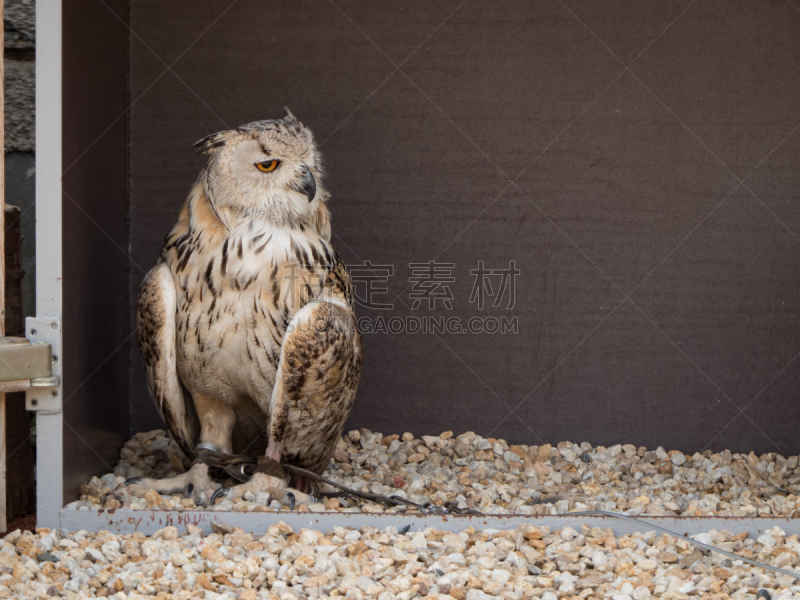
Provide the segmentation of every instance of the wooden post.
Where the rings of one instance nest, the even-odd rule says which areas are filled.
[[[0,32],[0,148],[3,152],[0,156],[0,209],[0,261],[0,337],[5,336],[5,211],[5,180],[4,157],[5,153],[4,132],[4,32]],[[7,527],[6,516],[6,441],[5,394],[0,392],[0,531],[5,532]],[[0,0],[0,23],[4,15],[4,1]]]
[[[31,435],[31,415],[26,409],[25,391],[17,391],[11,392],[6,391],[6,451],[7,455],[6,470],[6,518],[9,523],[18,518],[33,514],[35,510],[34,456]],[[21,285],[23,274],[21,259],[21,208],[5,204],[5,332],[7,336],[18,337],[25,337],[25,324],[22,307],[22,296]]]

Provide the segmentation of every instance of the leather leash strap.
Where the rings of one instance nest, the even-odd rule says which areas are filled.
[[[385,507],[403,507],[415,509],[425,513],[452,514],[483,514],[473,509],[459,509],[455,502],[446,502],[443,507],[429,503],[419,504],[397,496],[387,496],[351,489],[327,478],[302,468],[287,464],[279,464],[262,456],[257,460],[244,456],[224,454],[203,448],[198,451],[195,462],[203,462],[218,471],[223,472],[234,480],[245,483],[257,472],[264,472],[288,481],[288,474],[305,477],[316,484],[315,496],[336,497],[342,495],[381,504]],[[340,490],[340,493],[323,491],[319,489],[320,482]]]

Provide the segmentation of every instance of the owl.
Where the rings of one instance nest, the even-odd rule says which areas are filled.
[[[362,344],[356,321],[350,280],[342,261],[332,245],[328,194],[322,186],[319,154],[312,133],[287,110],[286,118],[254,122],[203,138],[194,147],[209,157],[163,246],[158,263],[145,277],[138,296],[137,333],[149,391],[176,442],[194,462],[189,472],[169,478],[128,481],[164,494],[183,493],[201,504],[220,496],[235,498],[265,492],[283,502],[289,497],[305,500],[310,483],[302,477],[288,483],[279,463],[288,463],[319,474],[326,468],[354,402],[362,366]],[[228,489],[214,482],[209,471],[209,453],[252,454],[254,450],[263,456],[249,482]]]

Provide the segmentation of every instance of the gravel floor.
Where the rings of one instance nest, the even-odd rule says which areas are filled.
[[[771,453],[760,456],[733,454],[729,451],[688,455],[679,451],[620,445],[608,447],[563,442],[555,446],[508,445],[504,440],[486,439],[469,432],[455,437],[451,432],[416,439],[410,434],[384,436],[364,429],[347,433],[340,442],[325,476],[347,486],[384,495],[398,495],[421,504],[429,501],[440,506],[452,500],[461,508],[475,508],[485,513],[560,514],[576,510],[599,509],[622,511],[632,515],[754,516],[800,516],[800,470],[797,455],[787,458]],[[164,431],[157,430],[138,434],[126,443],[114,471],[85,485],[82,499],[67,506],[75,509],[102,508],[132,508],[197,509],[194,502],[179,495],[164,496],[123,486],[125,479],[140,475],[156,477],[172,476],[188,466],[181,452]],[[344,499],[330,499],[322,503],[296,506],[299,511],[385,512],[379,504]],[[268,511],[288,508],[262,494],[235,501],[218,500],[213,510]]]
[[[608,598],[612,600],[681,599],[695,597],[713,600],[768,598],[800,597],[800,585],[792,578],[698,549],[684,539],[649,532],[617,537],[608,529],[558,530],[527,525],[508,531],[487,530],[450,533],[433,529],[401,534],[393,527],[336,528],[325,533],[278,524],[271,526],[262,537],[217,524],[209,536],[191,525],[183,532],[169,526],[152,535],[53,531],[13,532],[0,542],[0,597],[36,598],[109,596],[132,599],[140,596],[293,600],[325,596],[406,600],[425,595],[431,600]],[[618,445],[607,448],[566,442],[553,446],[508,446],[503,440],[485,439],[470,432],[456,437],[449,432],[416,440],[411,434],[387,436],[361,429],[344,435],[326,475],[344,485],[386,495],[396,494],[418,503],[444,504],[449,501],[487,513],[555,514],[596,508],[622,511],[634,515],[797,516],[800,475],[797,457],[741,455],[727,452],[694,455]],[[194,501],[178,496],[161,496],[122,483],[130,476],[171,476],[187,468],[186,459],[162,430],[141,433],[125,444],[115,471],[84,485],[82,499],[68,506],[76,510],[103,507],[195,509]],[[776,527],[754,539],[724,531],[699,534],[694,538],[747,558],[790,569],[799,564],[800,540]],[[287,509],[265,495],[236,501],[220,500],[213,509],[268,512]],[[380,505],[331,498],[323,503],[297,506],[299,511],[385,511]]]
[[[546,600],[592,598],[628,600],[704,598],[709,600],[769,598],[789,598],[800,593],[800,588],[791,576],[778,574],[712,553],[704,555],[685,540],[651,532],[615,537],[610,530],[566,527],[559,531],[528,525],[507,531],[469,529],[457,534],[432,529],[401,535],[395,527],[351,529],[337,527],[324,534],[307,529],[296,532],[282,522],[271,526],[262,537],[219,524],[209,536],[190,524],[183,534],[170,525],[148,538],[145,534],[115,535],[104,530],[97,533],[39,529],[35,533],[15,531],[0,541],[0,597],[33,598],[65,597],[73,599],[104,596],[130,600],[144,596],[163,598],[219,598],[292,600],[343,595],[352,599],[406,600],[425,595],[429,600],[536,599]],[[744,556],[786,568],[798,564],[799,540],[776,527],[754,539],[724,531],[699,534],[696,538]]]

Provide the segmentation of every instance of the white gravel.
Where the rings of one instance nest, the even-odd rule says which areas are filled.
[[[474,508],[488,514],[556,514],[593,509],[615,510],[634,515],[742,516],[800,516],[800,473],[797,456],[733,454],[729,451],[688,455],[679,451],[620,445],[605,447],[563,442],[555,446],[508,445],[504,440],[485,439],[470,432],[454,437],[451,431],[418,439],[410,434],[386,436],[363,429],[349,432],[340,442],[325,475],[346,486],[385,495],[397,495],[421,504],[429,502],[439,506],[452,501],[460,508]],[[152,491],[138,498],[122,483],[131,476],[165,477],[181,472],[189,465],[175,444],[161,429],[138,434],[125,444],[114,471],[84,486],[82,499],[67,506],[74,509],[102,508],[131,508],[196,509],[194,502],[179,495],[161,496]],[[385,512],[378,504],[344,499],[330,499],[324,502],[296,507],[299,511]],[[287,510],[265,494],[240,500],[218,500],[213,510],[260,511]]]
[[[566,527],[559,531],[528,525],[505,531],[468,529],[456,534],[432,528],[400,535],[395,527],[353,529],[337,527],[325,534],[304,528],[296,532],[283,522],[270,526],[262,537],[220,524],[210,536],[190,524],[183,533],[171,525],[148,537],[140,533],[125,535],[40,529],[33,533],[15,531],[0,541],[0,597],[31,598],[66,597],[72,599],[103,596],[131,600],[143,597],[174,598],[298,600],[304,598],[343,596],[354,599],[403,600],[424,596],[431,600],[444,600],[600,598],[615,600],[681,599],[690,598],[752,600],[760,588],[768,589],[773,599],[800,595],[800,588],[791,576],[781,575],[712,553],[706,556],[683,539],[649,532],[615,537],[611,530]],[[800,541],[775,527],[756,540],[724,531],[713,531],[695,536],[738,554],[784,568],[797,566]]]
[[[215,524],[211,536],[190,525],[183,533],[169,526],[151,536],[38,529],[36,534],[13,532],[0,542],[0,597],[33,598],[65,597],[174,598],[295,600],[335,596],[355,599],[404,600],[425,596],[430,600],[536,599],[683,600],[688,598],[754,600],[762,588],[774,598],[800,597],[800,586],[794,578],[696,549],[685,539],[648,532],[617,537],[608,529],[558,530],[528,525],[507,531],[468,529],[456,534],[430,528],[401,535],[395,527],[336,528],[324,533],[278,523],[261,536]],[[443,504],[450,501],[488,513],[554,514],[587,509],[617,510],[633,515],[797,516],[800,475],[797,457],[741,455],[728,452],[695,454],[618,445],[607,448],[564,442],[555,446],[509,446],[503,440],[485,439],[470,432],[456,437],[449,432],[416,440],[411,434],[387,436],[362,430],[349,432],[340,442],[326,476],[348,486],[385,495],[397,494],[419,503]],[[139,498],[122,482],[130,476],[173,476],[189,466],[173,442],[161,430],[141,433],[125,444],[115,471],[84,485],[82,499],[68,506],[77,510],[105,507],[196,509],[193,500],[148,492]],[[702,533],[695,538],[746,558],[799,572],[800,540],[776,527],[754,538],[725,531]],[[384,512],[380,505],[331,498],[323,503],[297,506],[300,511]],[[237,501],[220,500],[214,510],[269,512],[286,508],[261,495]]]

